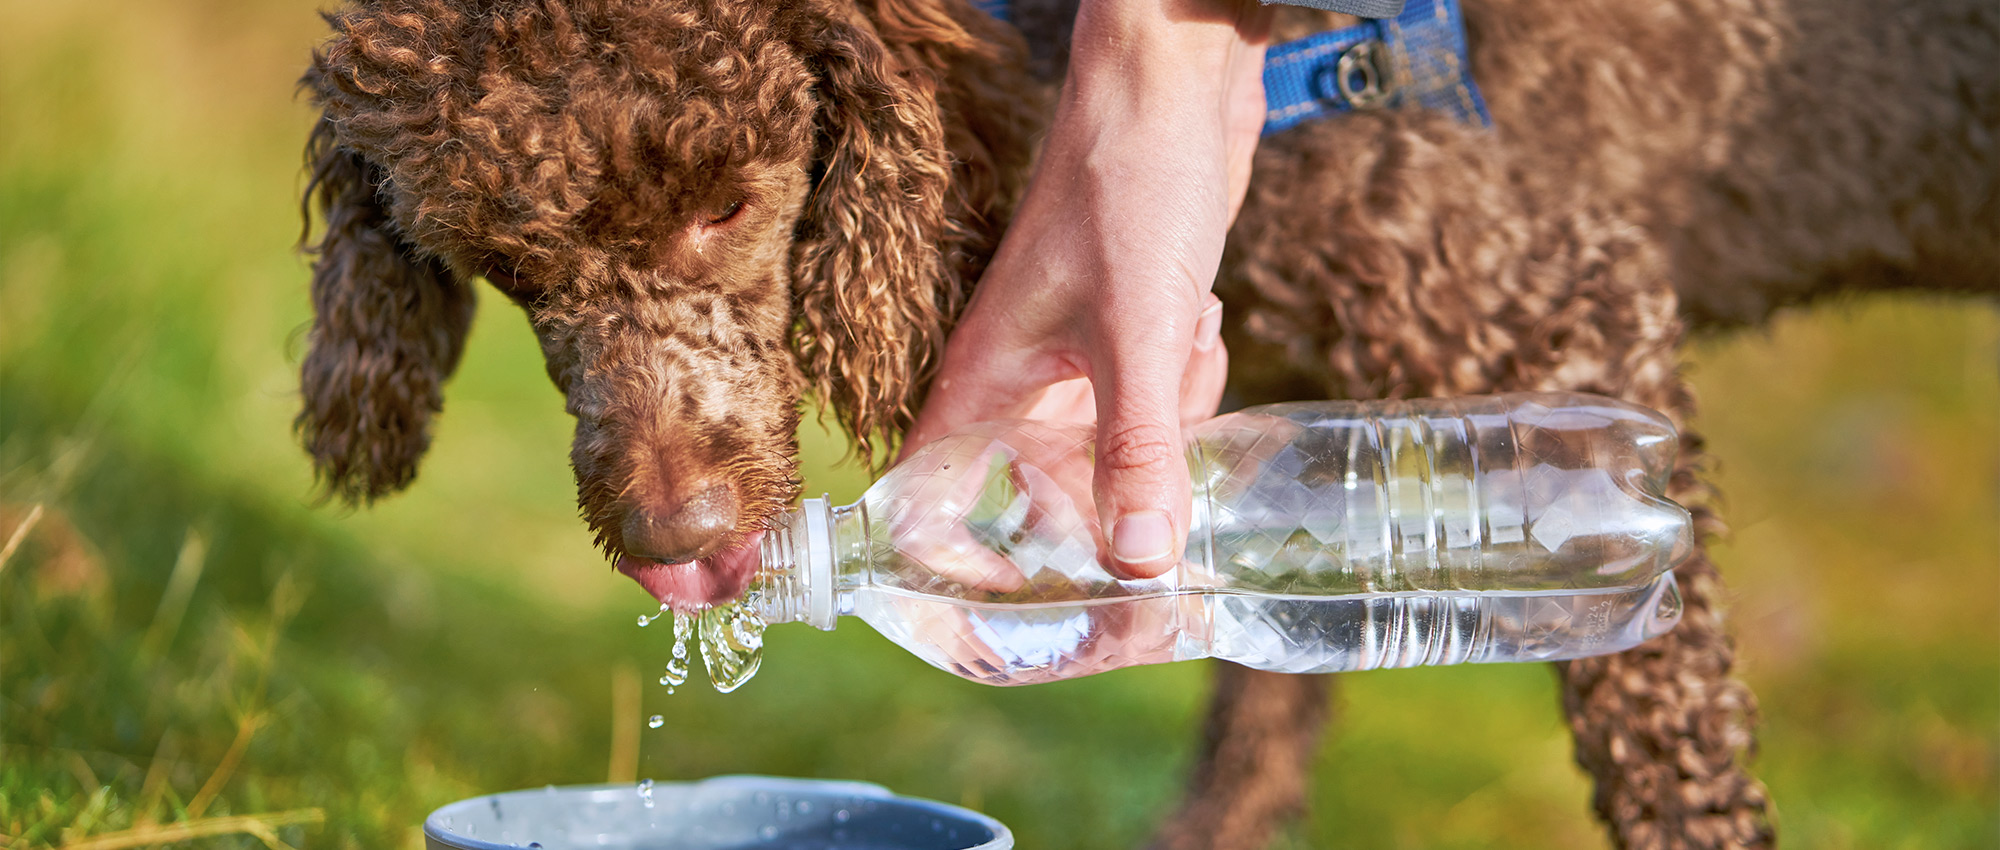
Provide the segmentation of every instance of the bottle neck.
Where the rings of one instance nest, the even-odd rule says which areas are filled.
[[[869,570],[865,506],[861,503],[833,508],[825,497],[804,499],[799,510],[774,518],[761,543],[761,564],[750,588],[754,606],[766,623],[804,622],[823,630],[833,630],[838,616],[853,611],[853,591],[865,581]]]

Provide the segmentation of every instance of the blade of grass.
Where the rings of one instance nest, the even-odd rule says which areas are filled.
[[[262,707],[276,650],[285,625],[300,609],[305,593],[292,571],[286,570],[276,582],[271,593],[269,631],[258,660],[257,680],[249,695],[249,702],[239,720],[237,735],[215,770],[189,803],[187,813],[190,818],[198,818],[220,793],[222,788],[235,771],[264,716]]]
[[[4,570],[6,565],[19,546],[40,520],[43,514],[43,504],[37,503],[31,509],[26,517],[14,530],[10,535],[4,547],[0,547],[0,570]]]
[[[162,826],[144,826],[117,832],[107,833],[62,845],[63,850],[118,850],[235,834],[249,834],[272,846],[287,846],[276,840],[275,828],[306,823],[320,823],[324,821],[324,809],[310,808],[258,815],[221,816],[203,819],[192,819]]]
[[[172,641],[180,625],[193,591],[203,572],[206,560],[206,543],[200,532],[191,527],[187,531],[154,618],[143,639],[138,654],[141,663],[147,663],[156,658]]]
[[[239,723],[238,734],[209,778],[190,801],[186,811],[190,819],[198,819],[220,793],[222,788],[235,771],[264,716],[260,713],[245,714]]]
[[[297,850],[277,837],[275,830],[264,824],[256,824],[244,831],[257,838],[270,850]]]
[[[623,783],[636,781],[639,745],[640,683],[637,669],[629,665],[622,665],[613,671],[612,690],[612,717],[611,744],[607,774],[607,782]]]
[[[174,756],[177,740],[174,733],[170,730],[163,733],[141,785],[138,805],[135,810],[137,824],[150,825],[154,823],[153,814],[166,788],[170,763]]]
[[[67,765],[85,793],[92,793],[102,785],[94,771],[80,753],[71,752],[67,759]]]

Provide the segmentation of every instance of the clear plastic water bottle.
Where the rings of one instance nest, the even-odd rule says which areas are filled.
[[[1194,484],[1191,528],[1180,565],[1155,579],[1120,579],[1101,550],[1092,496],[1092,431],[1088,427],[1025,421],[982,423],[928,445],[888,472],[855,504],[837,508],[815,498],[768,530],[747,605],[769,623],[801,621],[830,630],[840,615],[855,616],[934,666],[973,680],[1012,685],[1070,678],[1125,666],[1214,657],[1265,670],[1310,673],[1435,664],[1566,659],[1625,650],[1674,627],[1682,609],[1671,569],[1691,548],[1691,517],[1663,495],[1678,442],[1672,424],[1653,411],[1604,397],[1554,392],[1404,401],[1286,403],[1246,409],[1190,428],[1188,458]]]

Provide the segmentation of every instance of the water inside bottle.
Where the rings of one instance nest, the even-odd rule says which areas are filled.
[[[1386,593],[1336,598],[1223,592],[1163,594],[1054,603],[992,604],[893,589],[873,588],[857,593],[855,612],[879,632],[940,669],[989,684],[1015,685],[1067,679],[1122,667],[1214,656],[1257,669],[1294,673],[1325,673],[1432,664],[1559,660],[1622,650],[1671,629],[1680,616],[1680,597],[1671,573],[1642,588],[1589,593]],[[1189,631],[1211,622],[1204,634]]]

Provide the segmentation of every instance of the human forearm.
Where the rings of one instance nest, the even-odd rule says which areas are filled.
[[[1262,59],[1269,29],[1269,11],[1252,0],[1085,0],[1079,11],[1072,40],[1070,67],[1043,155],[1045,163],[1075,163],[1083,160],[1138,165],[1159,154],[1203,148],[1222,152],[1227,175],[1225,220],[1233,218],[1247,185],[1251,156],[1263,123]]]

